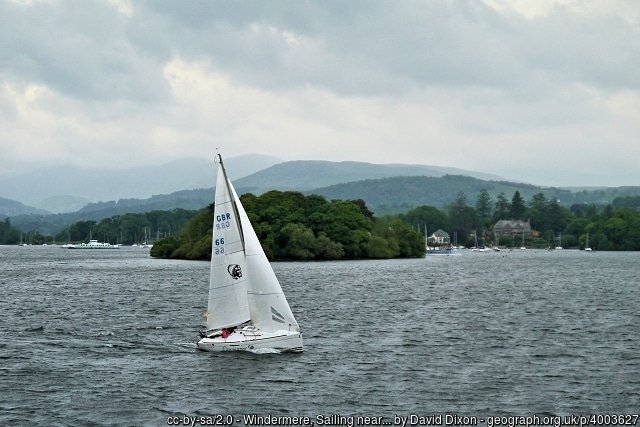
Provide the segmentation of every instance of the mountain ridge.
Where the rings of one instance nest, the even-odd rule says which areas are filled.
[[[374,176],[395,173],[423,172],[429,167],[418,165],[378,165],[361,162],[291,161],[277,164],[234,181],[239,194],[251,192],[257,195],[267,190],[298,191],[308,194],[318,194],[330,199],[363,199],[372,210],[379,214],[394,213],[422,205],[442,207],[453,201],[460,191],[466,193],[468,205],[473,205],[479,191],[484,188],[494,197],[502,191],[509,200],[517,189],[527,200],[535,193],[542,192],[549,199],[553,198],[568,206],[574,203],[609,203],[616,197],[640,195],[640,187],[606,187],[598,189],[573,191],[557,187],[545,187],[502,180],[486,180],[460,175],[446,175],[438,177],[422,175],[414,176],[396,176],[380,178],[370,178],[311,188],[313,184],[332,182],[360,177],[367,174]],[[147,198],[122,198],[104,202],[100,201],[87,204],[75,212],[55,215],[31,211],[19,216],[14,209],[11,219],[12,224],[26,231],[33,229],[53,234],[71,223],[81,220],[97,220],[129,212],[138,213],[159,210],[183,209],[194,210],[200,209],[213,201],[212,179],[206,187],[153,195]],[[230,159],[224,163],[229,170],[234,166]],[[338,173],[347,170],[346,174]]]
[[[348,182],[352,182],[370,179],[385,178],[399,176],[432,176],[437,177],[454,173],[460,175],[478,177],[482,179],[504,179],[496,175],[454,168],[427,165],[407,164],[375,164],[366,162],[350,161],[335,162],[319,160],[295,160],[280,163],[235,181],[236,188],[249,189],[253,192],[259,194],[274,188],[285,190],[292,190],[303,191]],[[296,176],[295,180],[291,179],[292,175]]]
[[[28,214],[43,215],[50,214],[51,212],[31,206],[26,205],[19,201],[6,198],[0,196],[0,218],[10,217],[16,215]]]
[[[75,165],[57,165],[17,174],[0,174],[0,196],[56,213],[71,212],[77,210],[77,202],[79,198],[92,202],[136,198],[147,198],[157,194],[165,194],[188,189],[212,187],[215,182],[215,167],[212,159],[188,157],[157,165],[120,169],[104,167],[83,167]],[[281,162],[281,159],[271,156],[251,154],[224,159],[230,170],[230,177],[235,180]],[[68,203],[62,203],[66,198]]]

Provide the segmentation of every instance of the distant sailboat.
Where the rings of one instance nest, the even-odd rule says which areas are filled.
[[[429,244],[428,241],[428,235],[427,226],[425,223],[425,241],[426,253],[428,254],[430,250]]]
[[[592,248],[589,247],[589,234],[587,231],[586,240],[585,249],[583,250],[588,251],[592,251]]]
[[[68,236],[67,243],[64,244],[60,247],[67,249],[71,248],[75,248],[75,245],[71,243],[70,229],[68,229]]]
[[[214,217],[207,319],[207,330],[202,332],[196,347],[208,351],[221,351],[267,349],[301,352],[303,348],[302,334],[279,283],[236,192],[227,176],[221,157],[218,154],[219,161],[215,195]]]
[[[522,244],[520,248],[521,250],[525,250],[527,249],[525,245],[525,230],[523,226],[522,233]]]
[[[559,235],[559,239],[558,246],[554,247],[556,248],[554,249],[561,250],[563,249],[562,244],[562,234],[560,231]]]
[[[478,244],[477,232],[475,232],[475,245],[473,249],[472,247],[472,251],[477,252],[486,252],[486,249],[483,243],[480,247]]]

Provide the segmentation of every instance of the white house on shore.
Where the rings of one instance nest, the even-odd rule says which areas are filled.
[[[431,236],[428,237],[428,243],[430,244],[439,246],[440,245],[449,245],[450,243],[450,235],[446,232],[440,229],[436,230]]]

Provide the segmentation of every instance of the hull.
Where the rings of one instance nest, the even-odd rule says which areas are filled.
[[[121,247],[118,245],[112,245],[108,243],[100,242],[91,239],[89,243],[82,243],[78,245],[68,244],[63,246],[63,248],[70,249],[118,249]]]
[[[121,247],[112,245],[113,246],[88,246],[90,245],[83,246],[77,245],[79,246],[67,246],[66,249],[85,249],[89,250],[100,249],[100,250],[107,249],[121,249],[119,248]]]
[[[259,331],[251,331],[241,330],[231,334],[226,339],[219,335],[211,337],[205,337],[198,341],[197,346],[200,350],[216,352],[229,351],[250,351],[266,349],[270,349],[279,350],[285,352],[303,352],[303,346],[302,336],[300,332],[280,331],[276,331],[271,333]]]

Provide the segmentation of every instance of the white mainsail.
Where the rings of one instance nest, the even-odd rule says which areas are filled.
[[[217,329],[239,325],[250,320],[247,293],[247,286],[248,278],[246,274],[244,248],[241,227],[231,185],[226,176],[224,166],[220,163],[218,167],[216,186],[212,243],[212,254],[208,303],[207,329]]]
[[[300,330],[276,276],[264,252],[256,234],[232,184],[226,175],[224,167],[221,162],[218,167],[215,202],[211,268],[207,324],[208,329],[216,329],[239,325],[250,320],[253,325],[266,332],[272,332],[280,330],[296,331]]]

